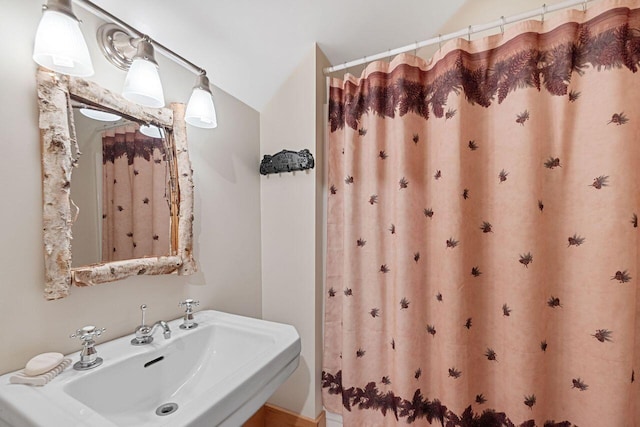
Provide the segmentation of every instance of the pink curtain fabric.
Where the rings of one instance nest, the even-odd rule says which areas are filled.
[[[369,65],[359,78],[350,75],[331,81],[329,107],[329,163],[328,234],[324,360],[322,382],[324,403],[329,411],[342,413],[345,426],[441,425],[446,426],[640,426],[638,382],[640,347],[639,241],[640,125],[640,2],[608,1],[583,10],[565,11],[553,20],[525,22],[501,34],[477,41],[458,40],[444,47],[431,64],[410,55]]]
[[[103,132],[103,211],[102,254],[103,262],[139,258],[147,256],[161,256],[170,254],[170,218],[168,181],[169,176],[163,139],[144,136],[137,129],[137,124]]]

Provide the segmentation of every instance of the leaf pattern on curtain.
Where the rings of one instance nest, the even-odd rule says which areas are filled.
[[[170,254],[170,219],[167,160],[164,143],[161,138],[148,137],[140,133],[134,124],[103,132],[103,190],[102,261],[106,262],[150,256],[163,256]]]
[[[462,39],[449,44],[430,67],[421,59],[404,54],[389,63],[371,63],[359,78],[332,79],[329,94],[329,178],[325,340],[322,382],[324,403],[329,411],[342,413],[345,426],[416,424],[455,427],[479,426],[564,427],[595,425],[635,426],[640,417],[635,371],[640,350],[640,294],[637,287],[639,243],[637,213],[640,206],[640,82],[637,72],[640,61],[640,2],[612,0],[583,11],[568,11],[554,23],[526,22],[512,29],[510,38],[497,36],[470,43]]]
[[[139,132],[134,136],[135,144],[130,139],[122,138],[115,138],[106,143],[103,143],[103,164],[109,162],[113,163],[118,159],[125,157],[128,165],[133,165],[134,161],[136,157],[141,158],[149,162],[153,160],[156,164],[166,161],[166,154],[163,140],[160,138],[147,137]]]
[[[359,128],[362,115],[370,112],[381,117],[403,116],[411,112],[428,120],[430,109],[436,118],[452,119],[456,114],[456,110],[451,108],[444,112],[449,95],[463,93],[469,104],[489,107],[494,102],[502,103],[511,92],[527,87],[544,89],[554,96],[567,95],[569,83],[573,73],[581,75],[589,68],[601,69],[626,68],[635,73],[640,62],[640,33],[626,23],[596,34],[598,21],[581,24],[567,23],[555,32],[575,32],[575,38],[542,50],[537,48],[523,49],[501,60],[493,62],[490,67],[486,65],[474,66],[477,62],[482,61],[490,52],[472,53],[459,50],[450,58],[446,58],[427,72],[406,64],[401,64],[384,77],[371,75],[360,89],[352,81],[346,82],[345,87],[332,89],[345,94],[337,99],[335,95],[329,98],[329,119],[331,132],[346,125],[359,131],[360,136],[366,135],[367,129]],[[629,121],[623,112],[611,114],[609,122],[619,126]],[[538,37],[531,33],[524,33],[509,42],[516,44],[524,44]],[[529,119],[529,110],[517,112],[515,122],[523,126]],[[570,91],[569,101],[576,101],[581,92]],[[389,83],[383,86],[376,84],[378,79],[383,79]],[[624,9],[611,12],[626,15]],[[512,48],[506,43],[502,50]]]

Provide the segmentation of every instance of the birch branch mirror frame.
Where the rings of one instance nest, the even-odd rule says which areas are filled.
[[[72,285],[84,287],[119,280],[136,275],[154,275],[167,274],[190,275],[198,270],[193,254],[193,182],[187,142],[184,103],[173,103],[170,108],[147,108],[131,102],[121,96],[84,79],[62,75],[40,68],[37,72],[37,92],[39,112],[39,125],[42,155],[43,211],[43,234],[45,269],[45,284],[44,295],[47,300],[55,300],[68,296]],[[73,217],[70,190],[72,170],[77,162],[75,131],[71,103],[72,99],[139,121],[162,127],[167,130],[171,194],[171,228],[172,252],[169,256],[149,257],[110,262],[105,262],[72,268],[72,231]]]

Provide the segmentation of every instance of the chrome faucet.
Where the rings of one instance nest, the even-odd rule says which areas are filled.
[[[70,338],[79,338],[83,345],[83,347],[80,353],[80,360],[73,365],[73,368],[77,370],[86,370],[94,368],[101,365],[103,363],[103,359],[97,356],[97,351],[95,347],[95,338],[100,336],[105,330],[105,328],[97,328],[94,326],[86,326],[77,330],[75,333],[70,335]]]
[[[198,323],[194,322],[193,307],[199,305],[199,301],[195,301],[192,299],[187,299],[184,301],[179,303],[179,307],[185,306],[185,314],[183,318],[183,323],[179,327],[182,329],[192,329],[198,326]]]
[[[156,322],[151,326],[145,325],[145,312],[148,307],[144,304],[140,306],[142,313],[142,320],[141,325],[136,328],[135,333],[135,337],[131,341],[131,345],[143,345],[151,343],[153,340],[153,335],[155,331],[158,327],[162,328],[164,338],[167,339],[171,338],[171,331],[167,323],[161,320]]]

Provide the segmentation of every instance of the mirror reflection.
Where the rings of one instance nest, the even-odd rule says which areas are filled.
[[[164,129],[148,125],[72,101],[74,124],[80,152],[78,166],[72,170],[71,189],[72,211],[75,207],[78,211],[72,227],[72,267],[153,256],[164,256],[172,254],[170,204],[171,199],[170,168],[167,153],[167,135]]]

